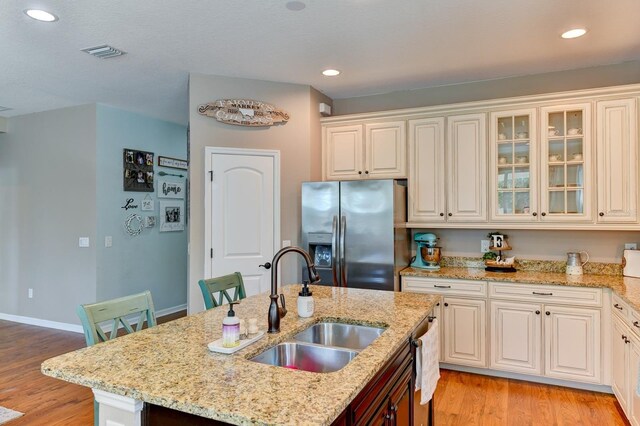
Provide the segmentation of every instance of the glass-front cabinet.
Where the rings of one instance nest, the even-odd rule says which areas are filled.
[[[537,137],[536,133],[537,125],[535,109],[518,110],[497,112],[491,113],[490,151],[491,205],[491,220],[526,222],[537,220],[538,211],[537,206]]]
[[[540,193],[540,221],[590,221],[592,216],[591,195],[592,191],[591,174],[591,104],[585,103],[541,108],[541,124]]]

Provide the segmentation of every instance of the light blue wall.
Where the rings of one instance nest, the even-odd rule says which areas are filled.
[[[181,173],[186,175],[186,171],[158,167],[157,162],[158,155],[183,159],[187,159],[187,130],[184,126],[101,105],[97,105],[97,114],[97,300],[109,299],[149,289],[152,293],[156,310],[167,309],[185,304],[187,299],[187,228],[181,232],[159,232],[159,201],[157,197],[158,172],[162,170],[168,173]],[[155,192],[123,192],[123,170],[122,157],[124,148],[154,152]],[[124,231],[124,221],[132,212],[142,216],[155,215],[157,222],[155,228],[145,228],[140,236],[131,237]],[[154,211],[141,211],[141,200],[148,194],[154,201]],[[127,198],[133,198],[139,208],[126,211],[121,208]],[[105,248],[105,236],[112,236],[113,244],[112,248]]]

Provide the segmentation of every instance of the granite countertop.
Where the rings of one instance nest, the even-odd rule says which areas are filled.
[[[507,282],[525,284],[559,285],[564,286],[609,288],[629,304],[633,308],[640,313],[640,278],[625,277],[620,275],[600,275],[596,274],[568,275],[564,273],[532,271],[519,271],[512,273],[490,272],[480,268],[450,267],[443,267],[437,271],[431,271],[423,269],[409,267],[399,272],[403,276],[410,276],[430,278],[474,280],[498,282]]]
[[[284,287],[289,313],[281,320],[281,333],[269,334],[248,347],[230,356],[208,352],[207,344],[221,337],[221,322],[227,311],[226,307],[216,308],[47,360],[41,366],[43,374],[70,382],[186,412],[234,424],[330,425],[400,347],[405,344],[413,331],[426,317],[440,296],[317,286],[311,286],[316,305],[313,318],[299,318],[296,311],[296,301],[299,285]],[[276,344],[291,338],[296,333],[321,320],[328,320],[389,326],[382,335],[341,370],[324,374],[294,370],[257,363],[247,359]],[[260,330],[267,330],[268,295],[263,294],[244,299],[235,309],[239,318],[257,317]]]

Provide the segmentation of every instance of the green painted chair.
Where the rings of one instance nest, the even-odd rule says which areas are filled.
[[[87,346],[91,346],[104,341],[115,339],[120,326],[124,327],[125,333],[132,333],[141,330],[146,320],[148,327],[156,326],[155,312],[151,294],[148,290],[141,293],[110,300],[91,304],[80,305],[77,309],[77,313],[81,320],[86,340]],[[111,321],[111,330],[108,336],[98,324]],[[134,329],[127,318],[137,314],[137,322]]]
[[[155,312],[151,294],[148,290],[141,293],[129,296],[91,304],[79,305],[77,309],[77,313],[81,320],[86,340],[87,346],[91,346],[117,337],[119,327],[122,325],[127,333],[132,333],[141,330],[146,319],[148,327],[156,326]],[[98,426],[99,422],[99,405],[94,399],[94,425]],[[134,330],[126,317],[139,314],[137,323]],[[111,330],[107,336],[100,324],[111,320]]]
[[[199,281],[199,285],[202,292],[205,304],[205,308],[208,310],[219,306],[225,303],[224,299],[226,299],[226,303],[233,302],[246,298],[246,294],[242,277],[239,271],[231,274],[219,277]],[[229,295],[229,291],[235,289],[233,296]]]

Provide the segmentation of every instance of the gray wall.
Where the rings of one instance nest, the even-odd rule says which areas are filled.
[[[625,63],[541,74],[434,87],[352,98],[334,99],[334,115],[338,115],[437,105],[493,99],[583,89],[628,84],[640,83],[640,61],[634,61]]]
[[[124,192],[123,187],[123,148],[154,152],[155,183],[160,170],[170,173],[186,175],[187,172],[158,166],[158,155],[186,160],[187,130],[184,126],[101,105],[97,105],[97,228],[97,300],[111,299],[150,289],[156,310],[170,309],[186,304],[187,250],[187,230],[174,232],[159,232],[159,201],[155,184],[155,192]],[[156,216],[156,227],[145,228],[139,236],[131,236],[126,233],[123,226],[125,220],[132,212],[142,216]],[[154,202],[154,211],[140,211],[141,201],[148,195]],[[128,198],[133,198],[138,208],[125,211],[122,207]],[[111,248],[105,248],[104,242],[105,236],[112,236],[113,244]],[[183,181],[187,178],[167,177],[173,181]]]
[[[10,120],[10,133],[0,134],[0,238],[0,312],[9,314],[77,324],[75,309],[78,304],[95,298],[96,286],[96,106],[81,106],[17,117]],[[90,237],[91,248],[79,248],[77,239],[82,236]],[[28,288],[34,288],[34,299],[27,299]]]
[[[197,281],[204,276],[204,150],[206,146],[280,150],[281,155],[281,240],[291,240],[294,245],[299,242],[300,218],[300,186],[302,182],[320,178],[319,170],[321,146],[318,106],[312,105],[320,99],[329,100],[309,86],[253,80],[191,74],[189,86],[189,110],[191,135],[190,144],[190,189],[191,193],[189,241],[190,245],[189,268],[189,311],[194,312],[202,309],[203,304]],[[247,98],[269,102],[289,112],[291,118],[287,124],[268,128],[250,128],[225,124],[197,113],[197,105],[223,98]],[[298,281],[298,264],[292,256],[282,262],[282,283]]]

